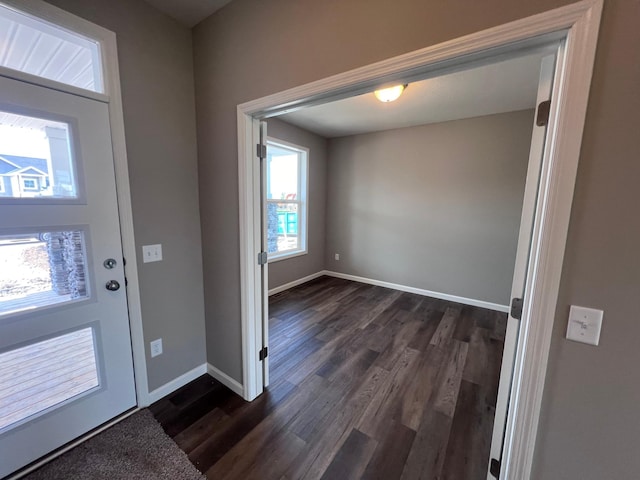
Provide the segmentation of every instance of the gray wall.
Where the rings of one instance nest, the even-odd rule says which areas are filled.
[[[327,209],[327,244],[326,267],[330,270],[503,305],[509,304],[533,120],[533,110],[523,111],[338,138],[329,140],[329,155]],[[340,261],[335,260],[334,253],[340,253]]]
[[[280,120],[273,118],[268,120],[267,132],[268,136],[309,148],[308,169],[309,182],[307,195],[308,201],[308,230],[307,245],[308,253],[304,255],[269,263],[268,271],[269,277],[268,282],[269,290],[287,283],[324,270],[325,246],[325,215],[326,193],[327,149],[327,140],[323,137]]]
[[[640,174],[640,138],[636,127],[640,122],[640,63],[636,46],[640,43],[640,3],[636,0],[606,0],[589,105],[555,325],[536,456],[534,479],[634,479],[640,469],[640,457],[637,453],[640,423],[637,407],[640,401],[640,350],[636,345],[640,332],[636,302],[640,291],[640,218],[633,209],[640,201],[637,185]],[[319,2],[312,0],[235,0],[194,29],[202,225],[203,229],[208,360],[226,373],[241,381],[240,292],[236,110],[237,104],[384,59],[567,4],[572,0],[507,0],[432,2],[404,0],[401,7],[385,0],[358,0]],[[569,303],[603,308],[606,314],[599,348],[564,341]]]
[[[147,353],[149,389],[154,389],[205,362],[205,335],[197,172],[192,47],[191,31],[143,2],[136,0],[49,0],[55,5],[113,31],[117,34],[126,139],[132,195],[134,228],[137,248],[144,332]],[[141,245],[162,243],[164,260],[156,263],[141,264]],[[164,354],[153,359],[149,358],[149,341],[162,337]]]

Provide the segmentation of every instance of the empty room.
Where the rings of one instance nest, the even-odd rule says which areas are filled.
[[[632,305],[640,284],[637,263],[638,221],[625,211],[637,202],[637,163],[638,73],[633,48],[638,42],[638,4],[632,0],[463,3],[270,0],[0,0],[0,479],[146,478],[153,479],[341,478],[566,479],[635,478],[637,471],[636,372],[638,323]]]
[[[184,426],[180,415],[164,412],[170,398],[151,408],[198,468],[215,478],[251,478],[257,476],[303,478],[420,478],[438,473],[447,478],[480,478],[487,475],[507,321],[527,181],[537,184],[537,177],[527,178],[529,156],[540,157],[539,148],[532,148],[532,132],[546,127],[534,124],[543,57],[553,49],[539,48],[507,59],[488,60],[400,87],[400,97],[390,100],[377,91],[301,109],[268,119],[261,127],[266,149],[262,162],[260,235],[265,241],[269,325],[262,334],[265,396],[220,420],[218,412],[231,408],[224,396],[193,424]],[[495,424],[504,425],[506,412],[501,411]],[[214,394],[214,385],[203,394]]]
[[[440,467],[446,478],[479,478],[487,469],[503,348],[529,159],[542,52],[410,83],[393,102],[380,102],[373,92],[268,119],[265,167],[265,198],[269,296],[268,358],[270,390],[289,383],[298,386],[300,396],[313,394],[314,399],[294,413],[288,399],[282,407],[292,412],[275,442],[287,443],[290,432],[305,440],[296,461],[289,459],[295,477],[327,460],[323,456],[352,465],[347,477],[371,477],[373,471],[386,478],[415,477]],[[367,445],[363,458],[349,458],[353,443]],[[442,433],[424,436],[443,420]],[[367,402],[358,396],[369,388],[375,391]],[[335,475],[336,464],[327,461],[328,476]],[[306,459],[307,452],[321,451],[313,461]],[[425,465],[439,457],[443,465]],[[252,449],[237,445],[249,457]],[[434,456],[417,454],[430,449]],[[216,472],[228,466],[223,460]],[[355,403],[353,412],[342,412]],[[401,442],[394,451],[389,444]],[[470,435],[469,423],[477,426]]]

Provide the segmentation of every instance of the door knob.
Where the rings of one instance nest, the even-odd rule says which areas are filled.
[[[108,258],[103,262],[103,266],[107,269],[113,269],[117,265],[117,261],[116,260],[112,258]]]
[[[115,280],[109,280],[106,284],[106,289],[110,291],[115,291],[119,290],[120,286],[119,282]]]

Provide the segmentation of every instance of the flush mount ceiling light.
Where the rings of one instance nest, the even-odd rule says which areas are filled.
[[[394,101],[400,97],[404,90],[407,86],[407,83],[402,85],[398,85],[383,89],[374,91],[374,94],[378,100],[385,103]]]

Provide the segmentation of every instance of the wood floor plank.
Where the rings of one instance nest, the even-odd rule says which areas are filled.
[[[282,408],[276,409],[270,413],[253,429],[237,443],[217,462],[207,472],[207,477],[212,478],[244,478],[250,476],[252,471],[259,471],[263,468],[280,469],[279,476],[283,473],[293,460],[307,444],[288,429],[288,425],[313,398],[325,390],[328,383],[320,377],[312,376],[307,381],[300,395],[292,395],[282,404]],[[284,444],[276,450],[285,457],[281,459],[265,457],[267,450],[271,448],[273,443]],[[286,447],[287,440],[292,443],[291,448]]]
[[[307,358],[315,352],[323,348],[325,343],[312,337],[307,339],[287,352],[289,353],[283,357],[281,362],[273,362],[271,372],[271,381],[275,383],[279,379],[282,377],[286,377],[291,371],[296,371],[301,364],[305,364]]]
[[[356,354],[348,366],[335,373],[334,378],[326,377],[328,384],[325,390],[318,395],[297,417],[288,428],[305,440],[309,440],[321,431],[342,402],[347,401],[349,393],[359,386],[359,382],[364,378],[375,357],[373,352],[364,349]]]
[[[218,431],[190,452],[188,456],[195,466],[202,471],[206,471],[223,457],[233,446],[239,442],[255,428],[281,402],[291,394],[296,387],[285,382],[280,387],[266,392],[260,397],[250,404],[247,404],[243,411],[233,417],[233,421],[226,424]]]
[[[191,425],[207,413],[212,409],[223,405],[235,395],[219,383],[219,386],[211,390],[183,408],[178,408],[172,411],[171,419],[160,421],[168,435],[173,437]]]
[[[439,384],[435,393],[433,404],[433,409],[447,416],[452,418],[454,415],[457,399],[466,361],[468,348],[468,344],[453,339],[448,342],[447,347],[449,354],[438,379]]]
[[[222,427],[223,424],[229,422],[230,418],[224,411],[218,408],[215,408],[173,437],[173,439],[183,451],[189,454],[198,446]]]
[[[362,480],[383,480],[396,479],[400,478],[416,434],[414,430],[396,422],[392,422],[388,428],[387,433],[381,443],[379,443],[370,461],[362,475]]]
[[[495,411],[487,404],[486,389],[479,385],[470,382],[462,381],[459,397],[453,421],[441,478],[449,480],[468,479],[480,479],[485,478],[489,459],[491,434],[493,425],[492,419]]]
[[[352,429],[346,440],[322,475],[321,480],[344,480],[361,478],[367,465],[377,446],[377,442],[356,429]]]
[[[443,467],[452,424],[452,418],[432,409],[428,409],[416,435],[400,478],[404,480],[427,479],[439,479]]]
[[[505,339],[506,328],[508,319],[508,315],[506,313],[498,312],[494,312],[494,316],[495,320],[494,326],[491,337],[492,339],[503,343]]]
[[[307,448],[306,443],[294,434],[284,429],[281,434],[270,440],[265,447],[260,453],[258,459],[246,473],[240,476],[229,476],[226,478],[253,480],[276,479],[281,477],[296,457]],[[219,476],[206,474],[208,478],[217,479]]]
[[[364,328],[389,309],[390,306],[393,305],[402,294],[402,292],[386,289],[381,289],[377,291],[379,296],[371,296],[376,299],[374,302],[369,301],[370,306],[373,302],[372,309],[371,307],[362,318],[359,324],[359,328]]]
[[[490,380],[486,377],[490,375],[489,368],[491,350],[490,339],[491,332],[487,329],[475,327],[473,330],[468,346],[468,358],[464,370],[463,376],[464,380],[475,383],[479,385],[488,385]]]
[[[440,346],[452,338],[455,327],[455,321],[459,318],[461,310],[449,307],[445,312],[430,342],[431,345]]]
[[[481,328],[492,330],[495,326],[496,316],[495,318],[494,312],[483,308],[478,308],[473,311],[475,322],[475,326]]]
[[[319,479],[330,463],[333,457],[346,440],[350,431],[356,424],[377,390],[385,380],[389,373],[374,366],[359,386],[334,414],[317,434],[315,438],[310,439],[309,443],[310,447],[304,454],[299,456],[294,466],[285,474],[285,478],[292,479]]]
[[[453,333],[452,338],[464,342],[469,342],[475,326],[475,323],[473,315],[474,307],[466,306],[462,308],[460,315],[456,321],[455,329]]]
[[[506,321],[506,314],[336,278],[322,277],[270,297],[270,388],[250,404],[206,375],[157,402],[150,408],[158,420],[199,469],[211,479],[368,479],[427,479],[476,480],[485,479]]]
[[[408,381],[402,393],[402,401],[399,412],[393,415],[394,418],[398,417],[401,423],[417,432],[425,412],[425,407],[432,396],[437,385],[438,374],[442,371],[445,356],[443,350],[436,347],[432,347],[425,352],[421,352],[419,361],[416,367],[414,381]]]
[[[385,436],[389,424],[401,418],[404,395],[412,382],[410,380],[415,372],[420,352],[410,349],[405,349],[392,370],[387,380],[378,390],[357,424],[357,428],[362,432],[375,439],[380,440]]]
[[[421,320],[420,328],[415,333],[408,344],[409,347],[420,351],[425,351],[431,343],[433,337],[441,321],[444,314],[444,310],[428,310],[418,318]]]

